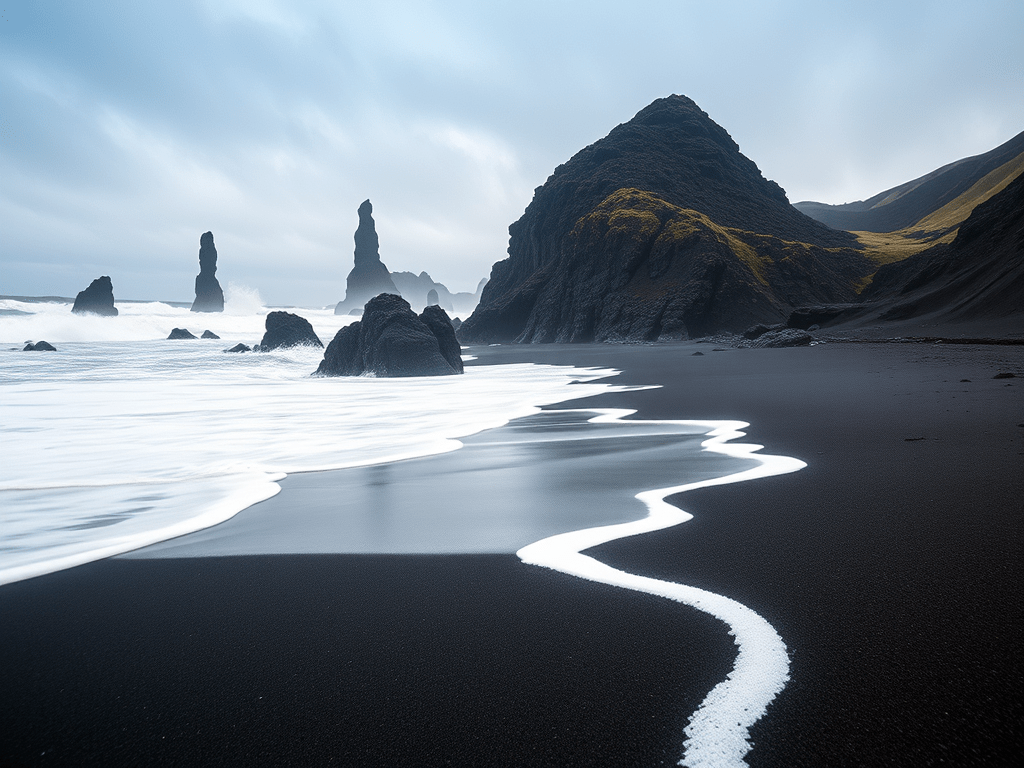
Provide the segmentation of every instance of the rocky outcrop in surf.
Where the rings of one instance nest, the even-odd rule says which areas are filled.
[[[359,223],[354,236],[355,241],[354,266],[347,278],[347,288],[345,298],[335,306],[335,314],[348,314],[353,310],[361,309],[369,299],[381,293],[400,294],[387,268],[379,257],[379,242],[372,214],[372,203],[367,199],[358,208]]]
[[[722,331],[739,332],[757,322],[773,324],[784,320],[792,306],[855,300],[857,285],[874,269],[859,252],[854,235],[832,230],[795,210],[777,183],[764,178],[754,163],[743,155],[731,137],[686,96],[671,96],[655,102],[556,169],[536,194],[521,219],[510,226],[509,258],[495,264],[478,308],[459,330],[460,339],[469,342],[544,342],[645,341],[699,337]]]
[[[224,308],[224,295],[221,287],[215,275],[217,268],[217,253],[212,232],[206,232],[201,236],[199,256],[200,272],[195,279],[195,289],[196,297],[191,307],[192,312],[222,312]]]
[[[275,311],[268,314],[265,321],[265,333],[260,344],[254,346],[253,351],[266,352],[276,349],[300,346],[313,346],[322,348],[323,345],[309,321],[295,314],[283,311]]]
[[[118,316],[118,311],[114,305],[114,298],[112,288],[112,282],[110,276],[102,276],[92,281],[86,289],[78,293],[72,308],[72,312],[78,314],[94,314],[104,316]]]
[[[23,349],[23,351],[57,351],[55,347],[45,340],[41,340],[34,343],[29,341]]]
[[[463,374],[460,347],[447,314],[440,306],[427,307],[419,317],[413,312],[408,302],[399,296],[383,293],[366,303],[361,319],[340,329],[325,351],[324,358],[314,375],[323,376],[354,376],[401,377]]]
[[[187,329],[183,328],[174,328],[166,339],[171,340],[176,340],[194,339],[198,338]]]

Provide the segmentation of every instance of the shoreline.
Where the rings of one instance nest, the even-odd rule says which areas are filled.
[[[684,526],[606,544],[589,553],[612,566],[707,589],[747,604],[775,626],[792,652],[792,680],[754,730],[749,765],[919,765],[938,758],[979,765],[1021,745],[1020,510],[1024,422],[1019,380],[992,380],[1002,369],[1024,376],[1024,356],[1017,347],[826,344],[809,348],[712,352],[707,345],[472,348],[477,363],[527,361],[619,368],[616,384],[663,384],[660,389],[602,394],[570,405],[636,408],[639,419],[743,419],[748,439],[809,464],[797,474],[687,493],[678,503],[695,517]],[[100,703],[100,709],[63,705],[68,720],[59,727],[108,756],[118,709],[112,696],[133,690],[175,724],[213,718],[213,734],[176,741],[178,752],[160,753],[153,723],[133,725],[118,754],[155,758],[239,745],[212,708],[230,703],[245,734],[280,758],[356,749],[365,765],[421,757],[458,764],[670,764],[679,758],[679,737],[698,691],[731,665],[730,638],[693,612],[630,593],[530,569],[508,556],[282,556],[103,562],[0,588],[0,609],[19,623],[4,622],[0,646],[15,668],[2,686],[23,741],[57,727],[43,725],[55,695],[23,675],[57,666],[43,676]],[[293,702],[279,703],[278,715],[294,725],[299,711],[320,728],[317,738],[274,744],[272,734],[286,733],[266,720],[219,667],[244,673],[240,660],[209,657],[224,642]],[[359,683],[334,660],[335,684],[288,658],[290,645],[331,655],[346,652],[330,638],[349,637],[363,625],[382,628],[349,647],[349,659],[372,678],[373,659],[393,677],[386,691]],[[119,671],[123,685],[102,684],[60,656],[113,664],[111,646],[141,662],[140,678]],[[359,704],[358,729],[331,736],[328,725],[341,700]],[[319,697],[316,712],[294,699],[296,669]],[[213,677],[202,683],[180,663],[190,654]],[[162,631],[172,636],[155,642],[167,655],[129,644]],[[423,691],[460,690],[449,704]],[[0,746],[0,757],[12,759],[16,753],[8,735]],[[76,597],[78,606],[107,606],[94,617],[69,604]],[[158,691],[147,681],[153,674],[171,684]],[[605,611],[610,604],[630,620],[613,620]],[[120,597],[106,591],[121,582],[131,587]],[[180,713],[185,689],[198,698]],[[435,588],[440,591],[424,605],[415,598]],[[584,603],[603,618],[581,617]],[[282,614],[307,632],[283,625]]]

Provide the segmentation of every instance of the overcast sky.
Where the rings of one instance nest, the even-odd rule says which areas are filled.
[[[73,296],[101,273],[111,275],[117,299],[192,300],[201,233],[214,231],[221,283],[255,287],[269,304],[329,305],[343,298],[360,201],[372,199],[383,259],[391,270],[426,271],[453,290],[471,290],[506,253],[508,231],[555,166],[659,97],[678,92],[692,97],[794,201],[809,199],[837,203],[862,199],[959,158],[987,151],[1024,129],[1024,1],[956,2],[796,2],[557,2],[421,1],[129,0],[2,0],[0,14],[0,294]]]

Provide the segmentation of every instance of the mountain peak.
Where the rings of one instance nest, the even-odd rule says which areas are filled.
[[[753,321],[778,321],[787,305],[810,300],[853,300],[852,280],[865,278],[863,260],[852,253],[826,260],[838,266],[816,267],[826,248],[850,251],[857,241],[850,233],[835,231],[793,209],[780,185],[763,177],[756,164],[742,154],[728,133],[686,96],[672,95],[655,101],[556,168],[517,222],[510,226],[509,258],[495,265],[477,311],[459,331],[466,340],[570,341],[668,338],[703,334]],[[766,276],[779,272],[780,293],[766,285]],[[798,273],[809,278],[807,290],[791,278]],[[728,306],[744,308],[730,316]]]

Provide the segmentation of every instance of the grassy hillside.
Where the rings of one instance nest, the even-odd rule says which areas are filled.
[[[966,218],[975,206],[1000,190],[1019,173],[1024,152],[1024,131],[990,152],[950,163],[921,177],[880,193],[866,200],[842,205],[831,205],[807,201],[795,203],[794,207],[809,216],[835,229],[856,232],[888,233],[921,229],[931,232],[956,226]],[[922,222],[941,211],[941,215],[921,227]]]
[[[960,225],[968,218],[975,208],[1003,190],[1024,172],[1024,152],[985,175],[964,192],[909,226],[892,232],[852,231],[864,248],[864,254],[879,266],[897,262],[919,253],[935,245],[951,243],[955,239]]]

